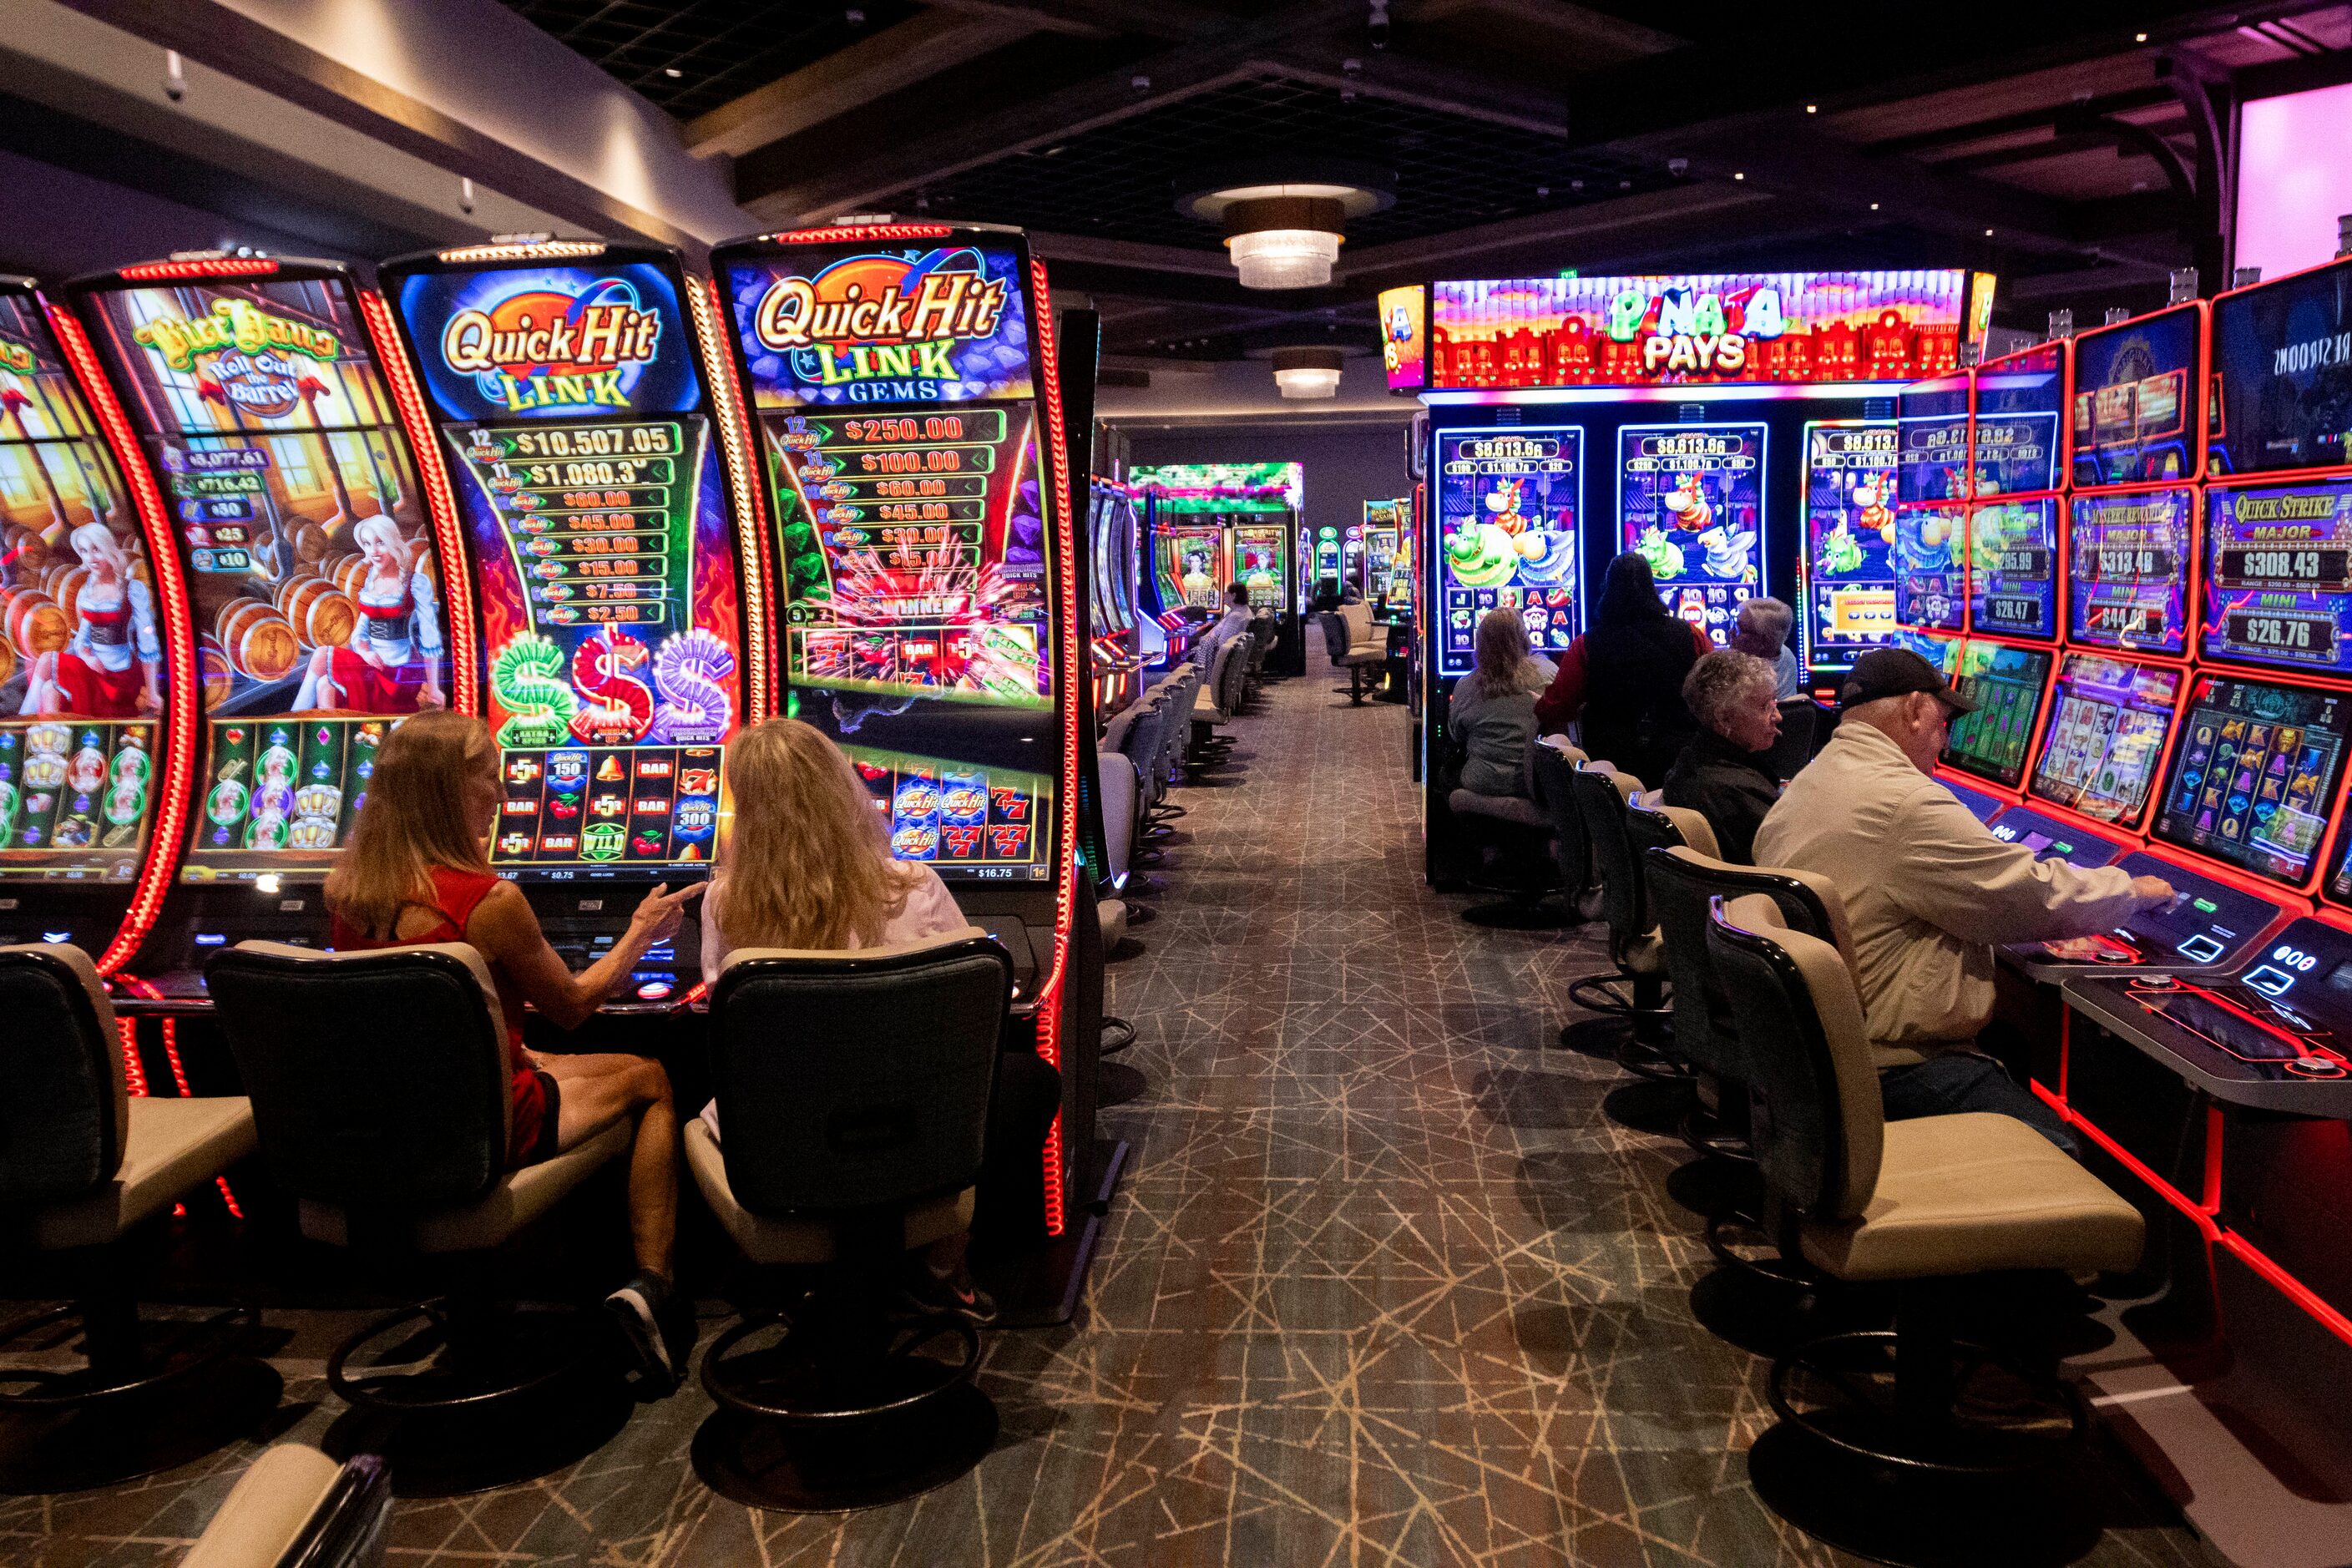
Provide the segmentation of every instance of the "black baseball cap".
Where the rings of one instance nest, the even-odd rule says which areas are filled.
[[[1934,695],[1956,714],[1976,712],[1979,703],[1950,687],[1941,673],[1925,658],[1910,649],[1882,647],[1863,654],[1849,671],[1839,690],[1841,707],[1849,708],[1885,698],[1919,692]]]

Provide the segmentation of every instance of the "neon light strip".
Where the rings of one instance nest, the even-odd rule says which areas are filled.
[[[222,256],[195,259],[140,264],[120,268],[114,276],[127,282],[202,278],[261,276],[277,273],[280,264],[277,259],[266,258],[237,258]]]
[[[808,229],[776,232],[760,237],[768,243],[783,244],[833,243],[863,239],[891,240],[945,238],[955,232],[950,226],[929,224],[853,224]]]
[[[149,1094],[149,1088],[143,1067],[136,1047],[136,1020],[131,1018],[119,1018],[116,1025],[124,1065],[126,1092],[131,1098],[146,1098]]]
[[[100,975],[112,975],[132,958],[153,928],[184,847],[197,744],[197,690],[194,626],[187,587],[165,507],[131,428],[79,322],[70,312],[52,305],[46,307],[48,321],[109,443],[142,522],[156,603],[165,625],[163,645],[166,670],[157,813],[129,907],[111,943],[95,961]]]
[[[425,410],[419,386],[401,342],[388,305],[378,291],[353,287],[363,324],[392,395],[425,492],[436,553],[442,565],[440,589],[450,624],[450,647],[446,651],[454,708],[478,717],[481,711],[473,583],[466,565],[464,533],[436,431]]]
[[[753,569],[739,574],[744,619],[745,707],[740,721],[747,725],[774,714],[772,623],[766,595],[770,579],[769,538],[761,494],[751,454],[756,449],[719,324],[725,310],[714,282],[689,276],[684,291],[702,352],[702,375],[718,412],[719,438],[733,497],[739,558],[753,563]]]
[[[1045,264],[1031,259],[1034,320],[1043,378],[1038,398],[1045,410],[1055,510],[1055,564],[1058,570],[1060,641],[1068,666],[1055,693],[1062,728],[1062,788],[1058,805],[1061,826],[1053,964],[1039,992],[1037,1031],[1040,1055],[1058,1071],[1062,1064],[1059,1005],[1073,939],[1077,843],[1079,689],[1075,664],[1083,642],[1075,568],[1076,554],[1064,416],[1058,394],[1058,353]],[[1057,1113],[1045,1149],[1045,1215],[1047,1235],[1059,1237],[1065,1232],[1065,1154],[1061,1120]]]
[[[584,258],[601,255],[607,248],[603,241],[577,240],[550,240],[524,244],[486,245],[453,248],[436,253],[438,261],[459,264],[487,261]]]
[[[1421,402],[1433,406],[1649,402],[1669,403],[1766,401],[1892,396],[1912,383],[1906,382],[1853,382],[1846,383],[1743,384],[1685,384],[1661,386],[1432,390],[1420,394]]]

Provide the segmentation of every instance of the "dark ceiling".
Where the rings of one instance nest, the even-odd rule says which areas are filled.
[[[2293,81],[2352,79],[2352,6],[2298,3],[2211,6],[2140,0],[1973,0],[1965,6],[1753,0],[504,0],[675,116],[696,152],[731,158],[739,201],[778,227],[853,212],[914,212],[1023,225],[1063,287],[1095,296],[1111,353],[1228,357],[1289,334],[1368,333],[1376,289],[1412,279],[1559,270],[1966,265],[2001,273],[2000,319],[2037,326],[2050,307],[2147,306],[2162,300],[2168,268],[2199,263],[2217,281],[2232,95]],[[1177,187],[1215,163],[1286,153],[1345,157],[1394,172],[1394,205],[1353,222],[1333,287],[1293,295],[1241,290],[1212,227],[1176,210]]]

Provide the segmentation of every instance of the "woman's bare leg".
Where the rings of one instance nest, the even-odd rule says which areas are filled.
[[[656,1060],[613,1052],[570,1056],[551,1054],[535,1056],[541,1068],[557,1079],[560,1089],[558,1146],[568,1151],[624,1115],[635,1119],[628,1188],[632,1239],[637,1266],[668,1279],[672,1272],[677,1200],[678,1128],[668,1076]]]

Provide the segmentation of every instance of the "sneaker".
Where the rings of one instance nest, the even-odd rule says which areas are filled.
[[[979,1327],[989,1327],[994,1322],[998,1309],[992,1296],[975,1284],[968,1269],[959,1268],[952,1276],[941,1277],[919,1262],[910,1269],[908,1281],[898,1294],[899,1308],[919,1316],[943,1312],[963,1318]]]
[[[670,1307],[672,1291],[666,1279],[647,1270],[639,1270],[627,1283],[606,1297],[604,1304],[617,1323],[635,1366],[645,1382],[665,1395],[676,1388],[679,1375],[662,1321]]]

